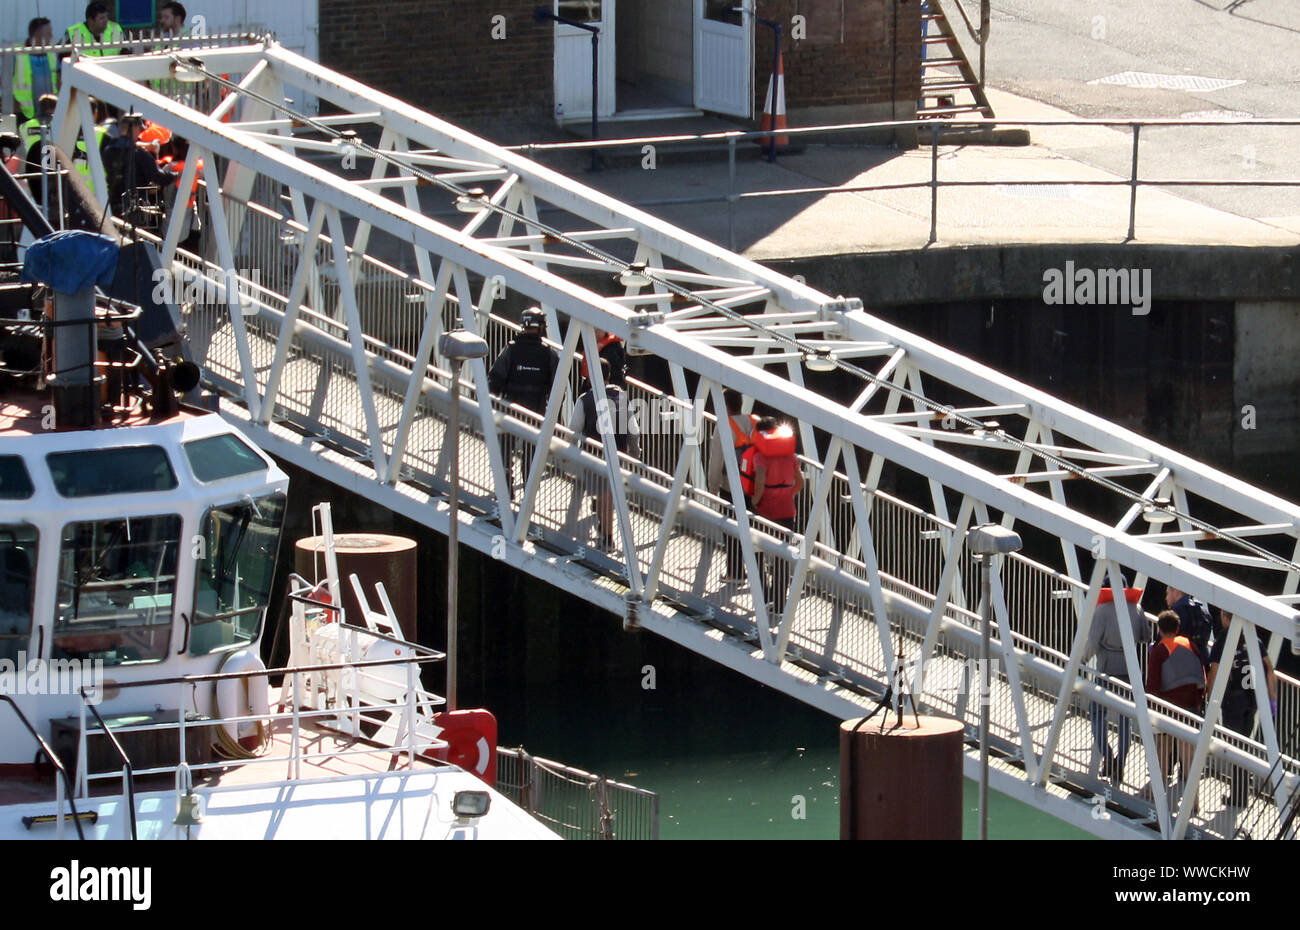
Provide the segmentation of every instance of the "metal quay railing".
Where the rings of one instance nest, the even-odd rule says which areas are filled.
[[[207,35],[192,34],[171,36],[149,31],[132,35],[116,42],[97,43],[93,47],[95,51],[122,54],[182,53],[211,48],[233,47],[261,42],[275,35],[271,32],[256,32],[235,30]],[[84,54],[89,47],[72,43],[54,43],[49,45],[33,46],[14,44],[0,46],[0,117],[6,117],[15,112],[13,84],[18,56],[25,54],[55,54],[60,60],[75,53]],[[208,81],[193,82],[172,79],[155,82],[154,89],[173,99],[214,106],[219,98],[219,89]]]
[[[597,146],[606,151],[649,145],[666,146],[715,142],[727,146],[728,164],[725,193],[629,201],[629,205],[643,207],[701,204],[726,204],[729,249],[736,250],[736,204],[743,201],[785,197],[914,190],[929,190],[929,243],[938,242],[940,188],[980,188],[1010,186],[1054,188],[1089,187],[1129,189],[1127,240],[1135,240],[1138,192],[1141,188],[1204,187],[1300,188],[1300,178],[1276,179],[1143,177],[1138,170],[1142,130],[1178,127],[1300,127],[1300,118],[1187,119],[1173,118],[1089,118],[1019,120],[996,118],[917,119],[784,128],[780,134],[795,137],[835,136],[847,133],[896,133],[902,130],[929,130],[930,177],[926,180],[879,184],[820,185],[747,191],[739,191],[736,163],[738,145],[743,142],[762,143],[771,138],[771,131],[732,131],[554,143],[529,143],[507,147],[531,157],[548,152],[577,151]],[[1104,178],[1055,179],[1004,177],[993,179],[945,179],[940,177],[940,148],[946,135],[968,134],[973,130],[1036,127],[1078,128],[1125,127],[1131,135],[1131,164],[1128,178]],[[968,138],[956,144],[970,144]]]
[[[530,755],[521,747],[514,748],[498,747],[497,752],[497,790],[532,816],[566,839],[592,840],[657,840],[659,835],[660,796],[656,792],[623,783],[554,761]]]

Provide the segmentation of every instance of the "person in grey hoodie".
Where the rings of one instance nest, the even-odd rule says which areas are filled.
[[[1137,655],[1141,656],[1146,645],[1151,639],[1151,626],[1140,607],[1141,589],[1129,588],[1127,578],[1121,574],[1121,582],[1125,590],[1125,601],[1122,612],[1116,609],[1112,588],[1107,584],[1100,593],[1083,658],[1085,661],[1096,656],[1096,672],[1124,682],[1130,681],[1119,624],[1121,615],[1130,623]],[[1103,760],[1103,774],[1115,784],[1121,784],[1131,735],[1131,723],[1128,716],[1117,715],[1118,742],[1115,751],[1111,751],[1107,731],[1107,707],[1092,702],[1090,711],[1092,730],[1097,749]]]

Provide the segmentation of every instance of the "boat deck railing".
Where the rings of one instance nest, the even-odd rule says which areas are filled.
[[[175,684],[179,695],[177,720],[113,726],[106,722],[83,690],[78,731],[78,763],[71,793],[78,798],[89,797],[89,782],[117,777],[118,771],[89,772],[87,740],[94,732],[88,719],[92,715],[124,761],[123,805],[133,798],[134,778],[176,774],[186,768],[191,774],[256,764],[284,766],[283,779],[300,780],[304,762],[319,765],[330,760],[390,751],[396,756],[405,754],[407,767],[414,767],[417,758],[446,747],[446,741],[432,737],[420,727],[445,700],[419,687],[419,667],[444,660],[443,653],[342,622],[344,655],[359,655],[366,637],[388,639],[410,653],[399,657],[194,675],[118,683],[113,687],[123,689]],[[189,714],[184,709],[194,689],[224,681],[245,681],[250,689],[265,685],[271,676],[283,676],[279,711],[207,718]],[[251,724],[262,728],[268,739],[276,723],[289,723],[288,755],[250,754],[211,762],[188,762],[197,740],[210,740],[212,727]],[[118,741],[123,734],[176,731],[178,750],[177,763],[134,769]],[[340,734],[352,748],[309,750],[303,735],[306,724],[316,724]],[[376,691],[393,691],[394,679],[375,672],[400,667],[404,677],[399,693],[390,700],[376,698]],[[314,685],[323,695],[330,675],[337,676],[329,690],[330,707],[313,707],[308,696]],[[134,838],[134,824],[130,824],[127,838]]]

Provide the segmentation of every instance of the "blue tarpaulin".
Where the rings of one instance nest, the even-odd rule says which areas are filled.
[[[27,249],[21,276],[21,282],[45,284],[60,293],[73,294],[93,285],[107,288],[111,285],[116,271],[119,249],[119,242],[107,236],[80,230],[67,230],[44,236]]]

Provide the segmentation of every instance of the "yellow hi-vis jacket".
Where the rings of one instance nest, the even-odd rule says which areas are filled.
[[[83,47],[81,53],[92,56],[112,56],[120,54],[120,48],[102,48],[103,45],[122,41],[124,37],[122,28],[119,24],[110,20],[102,34],[97,40],[84,22],[80,22],[68,28],[67,35],[70,42]]]
[[[13,81],[13,95],[15,103],[19,106],[25,119],[30,119],[36,116],[33,82],[32,53],[22,53],[17,56]],[[57,94],[59,85],[58,58],[53,52],[46,54],[51,84],[50,92]]]
[[[103,196],[94,182],[84,141],[79,139],[76,144],[76,149],[73,155],[73,166],[83,177],[87,185],[101,200]],[[30,152],[32,146],[40,143],[40,120],[32,119],[20,125],[19,132],[25,153]],[[96,126],[96,144],[101,144],[106,131],[104,127]],[[43,153],[38,153],[36,158],[43,159]]]

